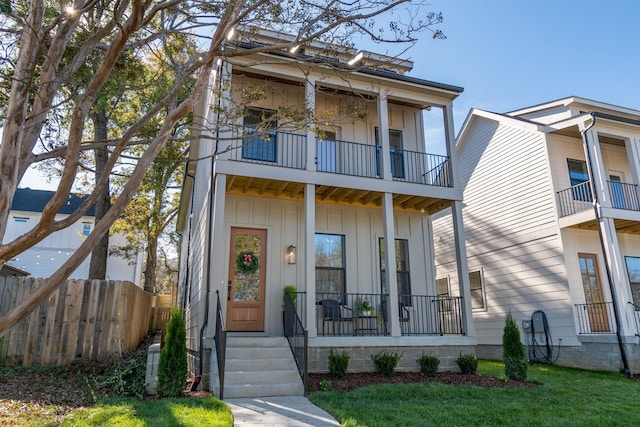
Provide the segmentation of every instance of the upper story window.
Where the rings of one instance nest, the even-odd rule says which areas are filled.
[[[344,249],[345,243],[345,236],[341,235],[325,234],[315,234],[316,281],[316,293],[332,293],[344,296],[346,290],[345,275],[345,253]]]
[[[83,223],[82,234],[84,237],[89,236],[89,235],[91,231],[91,224],[89,223]]]
[[[586,185],[580,187],[578,185],[589,181],[589,177],[586,162],[582,160],[567,159],[570,182],[571,187],[577,187],[572,190],[574,200],[585,201],[591,201],[590,187]]]
[[[248,109],[243,121],[244,128],[247,133],[256,133],[255,135],[249,136],[243,139],[242,148],[242,158],[245,159],[269,162],[277,162],[277,142],[275,130],[277,126],[277,122],[275,118],[276,111],[272,110],[252,107]]]

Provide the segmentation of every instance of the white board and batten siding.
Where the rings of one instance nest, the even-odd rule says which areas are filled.
[[[528,319],[535,310],[544,309],[550,322],[554,339],[561,337],[566,344],[569,337],[575,337],[575,333],[560,239],[558,235],[556,210],[544,134],[540,132],[520,126],[513,119],[502,122],[476,116],[463,141],[458,141],[458,153],[464,188],[464,200],[463,217],[467,244],[468,266],[470,272],[480,270],[483,282],[485,308],[474,309],[473,314],[479,344],[501,344],[505,316],[510,311],[520,326],[522,319]],[[436,244],[436,261],[437,277],[450,276],[452,290],[458,287],[452,251]],[[453,237],[449,218],[440,218],[434,222],[434,232],[437,241],[441,225],[446,226],[442,231],[448,234],[443,240],[451,241]]]

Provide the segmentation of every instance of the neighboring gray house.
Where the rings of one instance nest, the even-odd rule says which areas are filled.
[[[346,65],[356,51],[332,59],[321,56],[324,45],[313,44],[292,55],[281,52],[243,57],[220,58],[211,85],[223,89],[219,96],[210,90],[194,117],[203,117],[205,127],[211,130],[192,142],[189,166],[184,182],[177,229],[182,233],[179,291],[186,314],[191,369],[209,388],[217,388],[216,349],[227,360],[224,396],[236,396],[250,393],[295,394],[301,390],[277,388],[286,374],[278,371],[271,347],[283,341],[282,291],[287,284],[298,287],[298,312],[308,335],[308,366],[311,371],[326,371],[329,349],[337,348],[351,353],[351,370],[373,370],[369,355],[385,348],[405,352],[400,368],[417,370],[415,359],[424,351],[440,355],[443,369],[456,369],[455,360],[461,352],[473,352],[475,342],[468,286],[454,296],[438,297],[435,280],[431,216],[448,207],[460,213],[462,196],[453,137],[452,104],[463,88],[407,76],[412,62],[364,52],[358,68]],[[261,88],[266,95],[252,102],[233,126],[215,130],[215,116],[246,89]],[[448,155],[426,153],[424,115],[438,113],[444,130]],[[326,117],[320,133],[312,123],[302,130],[274,114],[281,106],[312,109],[317,117]],[[460,214],[453,221],[456,268],[466,276],[463,229]],[[220,318],[229,333],[227,348],[215,345],[217,295],[221,305]],[[315,65],[300,66],[297,55],[316,59]],[[268,33],[262,32],[260,45],[278,42]],[[239,365],[238,359],[249,357],[268,360]],[[235,45],[238,50],[255,46],[248,42]],[[273,386],[268,392],[262,388],[266,382]]]
[[[29,275],[36,277],[48,277],[59,268],[62,264],[79,246],[85,237],[89,235],[94,225],[94,211],[91,207],[82,218],[72,226],[51,234],[34,246],[10,260],[8,264],[19,269],[27,271]],[[35,226],[39,220],[44,207],[53,196],[54,191],[36,190],[28,188],[17,188],[14,196],[3,242],[8,242],[23,234]],[[141,276],[142,254],[140,254],[132,265],[122,257],[109,256],[107,262],[107,279],[114,280],[125,280],[139,284]],[[56,219],[62,218],[74,212],[82,202],[82,196],[71,193],[67,202],[58,212]],[[70,275],[72,279],[88,279],[90,256]],[[124,244],[124,235],[115,235],[110,237],[110,245]]]
[[[572,366],[615,370],[627,368],[634,373],[640,373],[640,201],[638,191],[640,180],[640,111],[576,97],[570,97],[504,114],[500,114],[474,109],[470,111],[457,139],[461,183],[464,187],[464,219],[474,321],[477,333],[479,356],[499,358],[505,315],[511,311],[520,325],[532,358]],[[442,294],[457,288],[447,215],[434,222],[437,278]]]

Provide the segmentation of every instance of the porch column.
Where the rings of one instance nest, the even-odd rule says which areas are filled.
[[[389,293],[387,312],[387,318],[391,323],[391,336],[397,337],[401,336],[401,332],[399,318],[399,303],[397,277],[395,245],[395,230],[393,208],[393,195],[390,193],[384,193],[382,197],[383,221],[384,244],[385,258],[384,260],[387,279],[387,289]]]
[[[600,218],[599,226],[603,241],[603,245],[605,260],[609,266],[612,283],[611,292],[616,292],[613,296],[613,302],[616,306],[617,311],[620,315],[620,335],[625,336],[635,336],[635,321],[628,302],[633,302],[624,259],[620,247],[613,218]]]
[[[583,134],[585,139],[585,153],[590,177],[593,181],[593,186],[596,193],[596,199],[600,207],[611,208],[612,203],[607,181],[608,179],[608,174],[604,164],[597,132],[595,128],[592,128]]]
[[[208,122],[218,133],[213,135],[212,141],[214,141],[215,145],[214,149],[221,153],[216,157],[222,160],[229,159],[232,155],[230,147],[237,144],[232,139],[233,133],[231,132],[232,126],[225,112],[229,110],[231,93],[232,65],[221,58],[217,58],[216,67],[212,75],[211,90],[213,90],[212,105],[206,106],[212,113],[212,117]]]
[[[378,127],[378,135],[380,147],[380,173],[383,180],[392,180],[390,148],[389,134],[388,103],[386,94],[380,93],[377,99]]]
[[[316,312],[316,297],[315,274],[315,186],[312,184],[305,184],[304,201],[304,276],[306,299],[306,323],[309,337],[317,337]]]
[[[427,290],[426,288],[427,295],[437,295],[437,289],[435,285],[436,272],[435,263],[435,255],[434,240],[432,220],[432,216],[428,215],[422,219],[423,227],[423,239],[425,263],[425,270],[427,281]]]
[[[317,157],[317,145],[316,136],[313,130],[313,122],[308,122],[306,128],[306,169],[314,171],[317,169],[316,159]],[[305,86],[305,105],[307,109],[315,114],[315,79],[309,76],[306,81]]]
[[[459,180],[457,154],[453,117],[452,102],[448,102],[443,108],[443,115],[447,155],[449,158],[448,166],[449,180],[450,185],[454,188],[458,187],[460,185]]]
[[[216,319],[215,315],[216,305],[216,297],[215,290],[220,290],[221,303],[226,317],[226,304],[228,293],[226,284],[228,279],[225,275],[227,268],[220,268],[220,266],[225,266],[225,255],[228,251],[228,247],[225,246],[225,235],[224,218],[226,194],[226,174],[212,174],[209,190],[213,192],[210,208],[211,209],[209,226],[210,230],[209,236],[213,241],[210,247],[212,251],[208,255],[210,259],[208,266],[210,270],[210,276],[211,280],[210,284],[209,305],[209,319],[206,337],[214,336]],[[213,188],[210,187],[213,182]]]
[[[454,243],[456,254],[457,266],[457,270],[460,292],[463,299],[463,327],[466,336],[471,337],[476,336],[472,313],[469,273],[468,269],[462,211],[462,201],[454,201],[452,205],[452,217],[454,233]]]

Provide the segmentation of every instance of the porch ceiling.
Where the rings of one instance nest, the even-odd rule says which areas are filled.
[[[234,175],[228,177],[226,190],[228,194],[302,201],[304,197],[305,183],[274,180],[270,179],[246,177]],[[382,192],[363,190],[334,186],[317,185],[315,190],[316,203],[331,203],[353,205],[364,207],[379,208],[382,204]],[[394,210],[421,212],[432,214],[450,206],[452,201],[448,200],[403,194],[393,194]]]
[[[619,219],[615,219],[614,221],[617,233],[627,234],[631,234],[640,235],[640,222],[636,221]],[[597,224],[595,220],[588,221],[568,227],[571,228],[588,230],[597,231]]]

